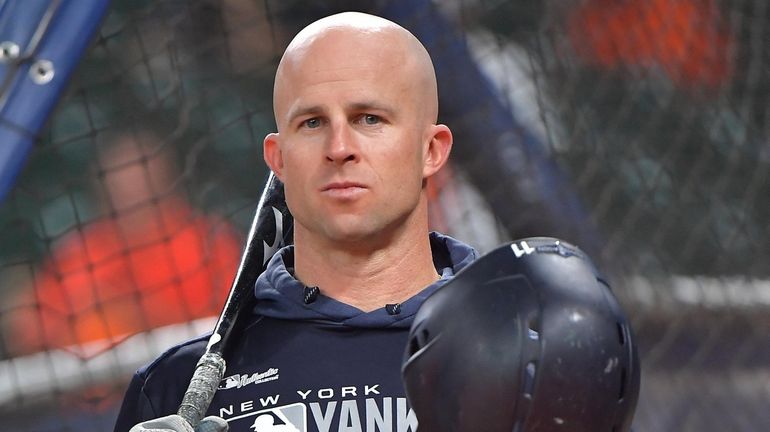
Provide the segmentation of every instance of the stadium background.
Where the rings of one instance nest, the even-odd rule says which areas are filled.
[[[227,252],[242,242],[266,174],[259,151],[262,137],[274,128],[270,103],[273,72],[284,46],[300,27],[319,17],[341,10],[362,10],[389,17],[413,31],[429,48],[436,64],[441,95],[441,121],[452,126],[456,140],[451,166],[431,185],[433,226],[486,250],[503,241],[534,235],[555,235],[585,248],[606,273],[634,325],[642,360],[642,389],[635,422],[635,431],[757,431],[770,429],[770,269],[770,178],[770,8],[764,0],[565,0],[340,1],[324,2],[242,0],[148,1],[116,1],[0,209],[0,425],[18,431],[109,430],[131,372],[172,343],[209,330],[226,286],[206,292],[208,304],[193,306],[180,288],[192,273],[221,286],[231,277]],[[180,248],[195,257],[188,273],[174,267],[145,287],[114,292],[99,283],[99,261],[84,240],[90,236],[109,253],[111,240],[119,248],[102,258],[124,269],[131,287],[144,271],[136,253],[163,246],[190,232],[201,253],[183,242]],[[137,245],[124,238],[106,240],[123,216],[155,212],[156,233]],[[143,195],[115,199],[112,175],[123,172],[151,185]],[[174,299],[185,308],[152,309],[147,299]],[[186,210],[164,226],[167,204]],[[132,309],[131,323],[117,321],[116,311]],[[111,159],[123,140],[134,150]],[[81,259],[67,264],[68,248]],[[233,244],[216,245],[230,235]]]

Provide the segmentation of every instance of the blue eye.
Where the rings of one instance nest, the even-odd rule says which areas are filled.
[[[380,119],[377,115],[366,114],[364,117],[364,122],[368,125],[374,125],[380,123]]]
[[[313,118],[306,120],[303,122],[305,127],[312,129],[315,128],[320,127],[321,123],[320,119],[316,118]]]

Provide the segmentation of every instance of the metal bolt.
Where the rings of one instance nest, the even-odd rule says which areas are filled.
[[[55,72],[54,66],[52,62],[48,60],[40,59],[32,64],[29,71],[30,77],[34,83],[41,85],[46,84],[51,81],[54,76]]]
[[[9,62],[19,57],[20,52],[20,48],[16,43],[9,41],[5,41],[0,44],[0,63],[4,63]]]

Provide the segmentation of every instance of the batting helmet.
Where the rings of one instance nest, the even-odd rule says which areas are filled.
[[[420,432],[518,432],[551,431],[620,432],[629,430],[638,397],[640,374],[638,356],[628,321],[606,282],[583,252],[574,246],[552,238],[528,238],[499,248],[479,259],[425,301],[412,325],[402,371],[408,398],[418,419]]]

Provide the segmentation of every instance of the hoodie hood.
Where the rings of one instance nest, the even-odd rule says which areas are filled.
[[[455,274],[478,257],[477,252],[469,246],[453,238],[435,232],[430,234],[430,241],[434,264],[441,278],[401,304],[387,305],[369,312],[364,311],[326,296],[315,287],[307,287],[294,277],[286,264],[293,265],[293,246],[287,246],[278,251],[269,262],[266,270],[260,276],[255,285],[255,294],[257,301],[254,313],[271,318],[291,320],[320,321],[329,324],[361,328],[409,328],[416,312],[427,297],[444,284]]]

